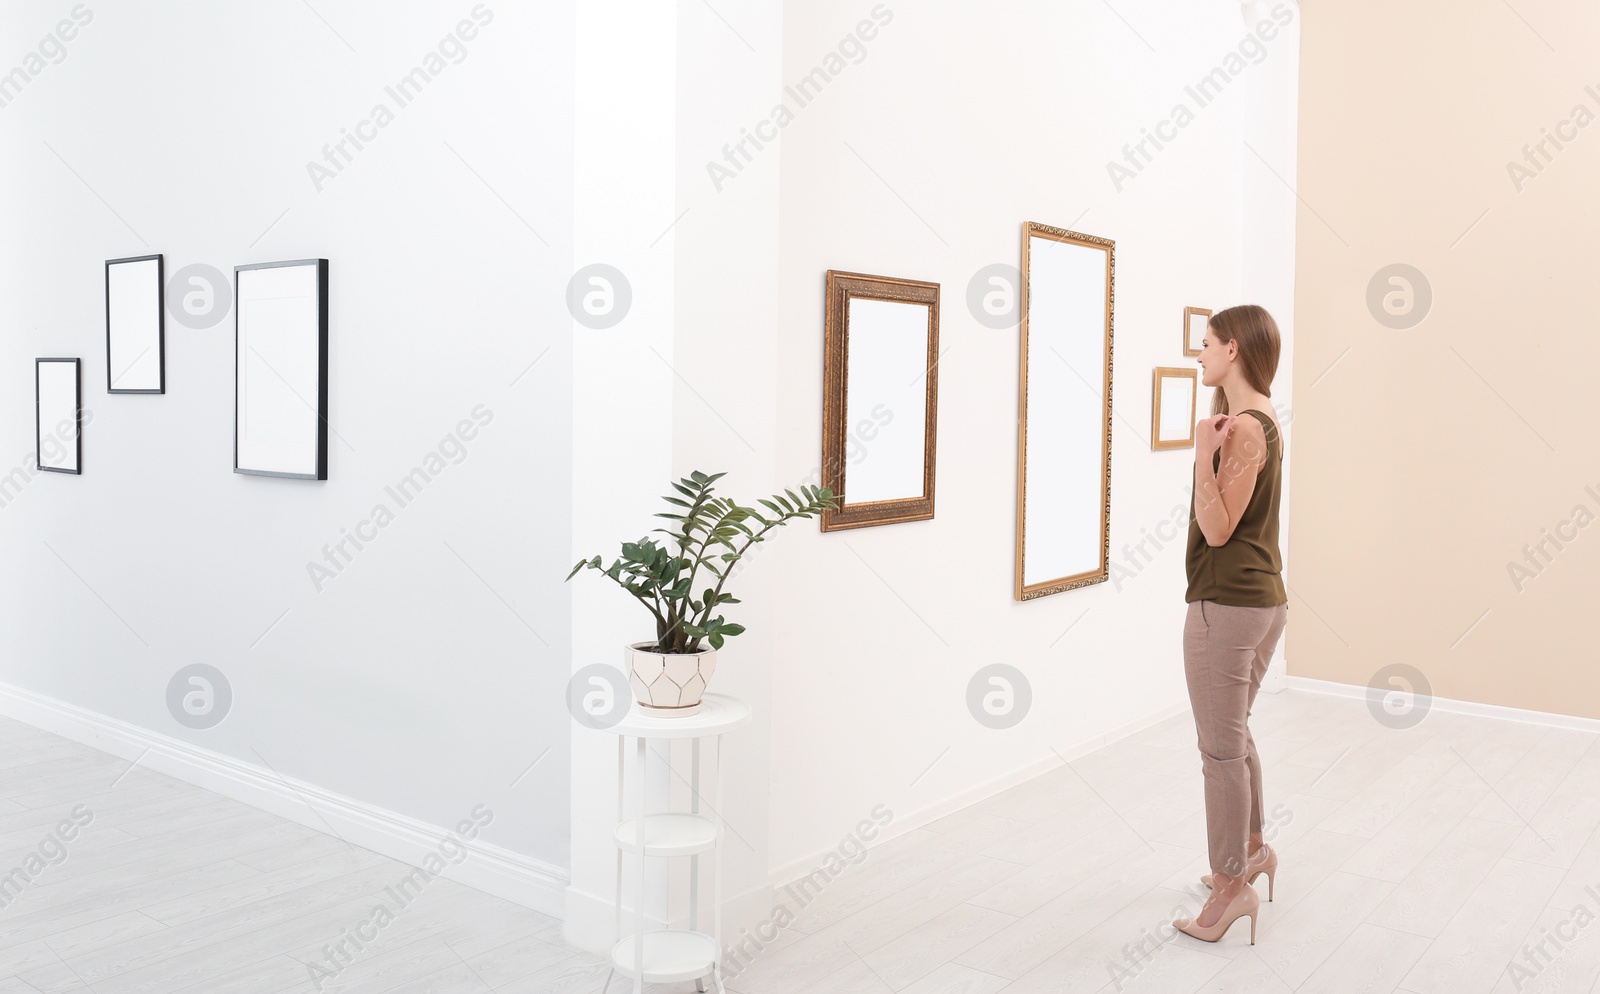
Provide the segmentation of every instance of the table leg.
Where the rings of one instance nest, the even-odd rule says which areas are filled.
[[[616,864],[614,898],[614,928],[612,953],[607,955],[611,962],[603,992],[609,992],[609,987],[615,972],[615,959],[614,950],[621,937],[622,917],[622,894],[623,852],[619,846],[616,853]],[[621,822],[624,816],[624,787],[625,753],[624,737],[618,735],[617,802],[617,823]]]
[[[713,816],[717,841],[713,851],[715,863],[713,902],[713,977],[719,992],[723,991],[721,976],[722,937],[722,894],[724,849],[722,808],[723,804],[723,771],[721,765],[721,734],[713,736],[715,795]]]
[[[646,888],[646,869],[647,863],[645,837],[646,781],[646,767],[647,753],[645,736],[638,736],[636,750],[638,783],[637,828],[636,836],[639,850],[639,887],[636,906],[636,917],[635,962],[636,972],[634,994],[643,994],[645,916],[644,911]]]

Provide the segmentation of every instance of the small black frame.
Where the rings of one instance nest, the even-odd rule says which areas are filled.
[[[303,259],[234,266],[233,286],[234,296],[235,354],[234,473],[246,475],[323,481],[327,480],[328,381],[328,349],[329,261],[325,259]],[[239,463],[239,408],[240,398],[239,323],[243,305],[239,290],[239,275],[242,271],[305,266],[316,266],[318,306],[318,359],[316,411],[316,473],[294,473],[241,467]]]
[[[164,353],[165,293],[164,258],[159,254],[105,260],[106,353],[107,357],[107,392],[111,394],[165,394],[165,357]],[[158,315],[157,322],[159,386],[154,389],[143,388],[137,389],[117,388],[113,387],[113,378],[111,343],[111,266],[118,264],[151,261],[156,261],[158,291],[157,296]]]
[[[78,475],[82,474],[82,395],[81,360],[76,357],[38,357],[36,361],[35,393],[36,397],[36,467],[39,471]],[[73,371],[75,395],[74,409],[75,425],[74,437],[75,455],[75,468],[52,467],[44,465],[42,459],[42,421],[41,370],[44,363],[73,363]]]

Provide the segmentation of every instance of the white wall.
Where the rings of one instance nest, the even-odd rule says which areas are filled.
[[[675,144],[675,11],[672,5],[632,0],[615,6],[583,5],[576,15],[575,266],[603,265],[611,268],[611,298],[595,306],[610,309],[597,328],[581,322],[573,324],[573,528],[568,564],[600,554],[607,567],[620,554],[619,543],[637,539],[665,522],[653,516],[673,474],[670,368],[674,357],[675,238],[669,229],[676,212],[672,167]],[[618,740],[614,733],[573,725],[570,816],[571,880],[564,897],[567,941],[599,951],[613,942],[616,851],[612,839],[616,818]],[[634,599],[595,572],[585,571],[572,579],[574,641],[570,668],[574,672],[591,665],[619,666],[625,645],[654,637],[652,619]],[[661,918],[659,865],[648,881],[647,913]],[[658,790],[667,781],[658,764],[651,762],[649,777]],[[665,806],[659,791],[650,798],[654,810]]]
[[[678,209],[686,212],[675,229],[679,255],[675,365],[681,375],[674,384],[675,462],[686,470],[725,471],[718,492],[764,511],[758,502],[795,483],[782,478],[776,461],[778,412],[773,384],[781,378],[780,249],[781,137],[754,150],[737,175],[718,185],[709,176],[707,161],[724,162],[724,147],[736,143],[769,112],[782,79],[784,4],[774,3],[743,6],[684,3],[680,5]],[[778,528],[748,550],[724,589],[742,601],[727,608],[728,619],[747,626],[745,632],[726,641],[725,665],[718,667],[718,689],[748,700],[759,719],[726,739],[723,815],[727,824],[725,893],[733,936],[740,925],[753,928],[771,914],[770,866],[773,685],[789,582],[787,551],[817,524],[801,519]]]
[[[10,607],[0,638],[0,681],[430,824],[452,826],[480,802],[496,813],[483,838],[560,877],[567,866],[569,726],[563,699],[569,653],[570,414],[570,323],[562,299],[572,260],[572,24],[563,9],[486,1],[240,5],[198,1],[113,6],[87,1],[88,24],[0,112],[1,309],[6,347],[0,367],[0,474],[31,463],[34,356],[82,355],[85,404],[94,414],[83,441],[84,475],[34,477],[0,509],[0,599]],[[232,474],[233,321],[200,331],[168,319],[166,396],[106,395],[102,260],[164,252],[168,274],[197,261],[230,273],[233,264],[322,256],[331,260],[329,480],[321,484]],[[209,731],[181,727],[164,705],[168,680],[179,667],[200,661],[222,669],[235,691],[231,714]],[[480,404],[494,417],[407,507],[385,494]],[[0,64],[19,64],[74,6],[66,0],[14,4],[0,29]],[[306,568],[382,502],[395,518],[318,592]],[[393,118],[318,191],[306,164],[386,103]],[[486,21],[466,43],[446,42],[437,75],[402,109],[385,93],[476,11]]]
[[[750,505],[791,483],[774,476],[778,323],[780,155],[776,144],[767,146],[730,183],[712,184],[705,165],[770,109],[780,85],[782,9],[778,3],[719,10],[695,1],[670,6],[643,0],[630,7],[586,10],[579,14],[579,232],[591,249],[623,269],[634,289],[633,311],[612,330],[576,329],[575,560],[599,552],[609,564],[620,542],[672,523],[652,517],[672,481],[693,471],[724,472],[716,493]],[[725,738],[723,760],[725,932],[730,936],[770,914],[768,795],[771,666],[785,578],[779,552],[790,535],[776,533],[726,587],[743,601],[726,612],[748,631],[725,642],[712,688],[750,702],[757,719]],[[611,734],[575,731],[572,816],[574,856],[565,936],[594,949],[608,948],[613,921],[608,904],[614,884],[615,742]],[[575,668],[593,662],[616,663],[624,643],[652,637],[651,619],[630,598],[589,576],[575,593]],[[687,865],[679,859],[669,872],[652,873],[645,909],[651,920],[687,926]],[[689,743],[657,742],[651,755],[672,755],[676,775],[652,763],[652,805],[689,809]],[[700,912],[709,914],[711,877],[707,869]],[[702,809],[713,805],[713,784],[702,784]],[[612,123],[624,117],[638,124],[620,132]],[[624,873],[630,889],[636,875],[631,858]],[[804,531],[804,521],[782,531]]]
[[[1085,743],[1187,708],[1181,650],[1186,524],[1192,452],[1149,449],[1151,367],[1193,365],[1181,352],[1183,306],[1223,307],[1249,300],[1286,304],[1288,287],[1256,267],[1246,283],[1246,230],[1252,256],[1293,257],[1292,229],[1242,225],[1246,183],[1261,184],[1241,116],[1267,65],[1293,73],[1298,38],[1281,33],[1204,108],[1184,91],[1239,48],[1247,32],[1236,3],[1002,4],[885,2],[894,17],[783,131],[782,260],[778,390],[781,476],[802,479],[820,460],[823,274],[829,267],[941,283],[937,518],[928,521],[824,534],[810,528],[788,549],[773,668],[772,863],[775,883],[805,872],[881,802],[895,814],[891,836],[1061,761]],[[979,325],[967,308],[968,280],[990,263],[1020,264],[1021,224],[1031,220],[1111,238],[1117,242],[1111,552],[1127,578],[1024,602],[1013,600],[1018,349],[1016,332]],[[829,0],[786,8],[784,77],[792,84],[818,65],[875,6],[866,0]],[[1033,684],[1033,711],[1018,727],[994,732],[966,712],[964,689],[977,668],[996,661],[1019,666]],[[1194,118],[1118,192],[1106,167],[1182,103]],[[1172,540],[1144,555],[1133,548],[1164,524]],[[1273,399],[1289,401],[1285,366]]]

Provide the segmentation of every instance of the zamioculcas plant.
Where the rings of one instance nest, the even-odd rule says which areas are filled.
[[[743,633],[744,626],[727,622],[719,607],[741,602],[723,588],[735,565],[755,542],[763,541],[767,532],[797,517],[809,518],[838,507],[829,488],[801,485],[799,496],[789,489],[769,500],[757,499],[771,515],[713,495],[713,483],[726,473],[706,474],[696,471],[672,485],[680,497],[668,495],[663,498],[680,510],[655,514],[679,523],[673,528],[652,529],[670,536],[671,542],[658,543],[647,536],[621,545],[622,556],[605,568],[599,555],[577,562],[566,579],[586,568],[600,571],[633,595],[654,616],[656,629],[655,653],[677,654],[700,652],[702,638],[714,649],[721,649],[725,638]]]

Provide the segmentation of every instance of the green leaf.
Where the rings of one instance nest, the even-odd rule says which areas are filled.
[[[709,635],[709,641],[713,648],[718,649],[722,648],[724,641],[723,636],[719,633],[713,633]]]
[[[580,560],[567,575],[566,579],[569,580],[578,572],[588,564],[586,561]]]
[[[744,626],[737,624],[729,624],[721,627],[721,633],[730,636],[741,634],[746,630]]]

